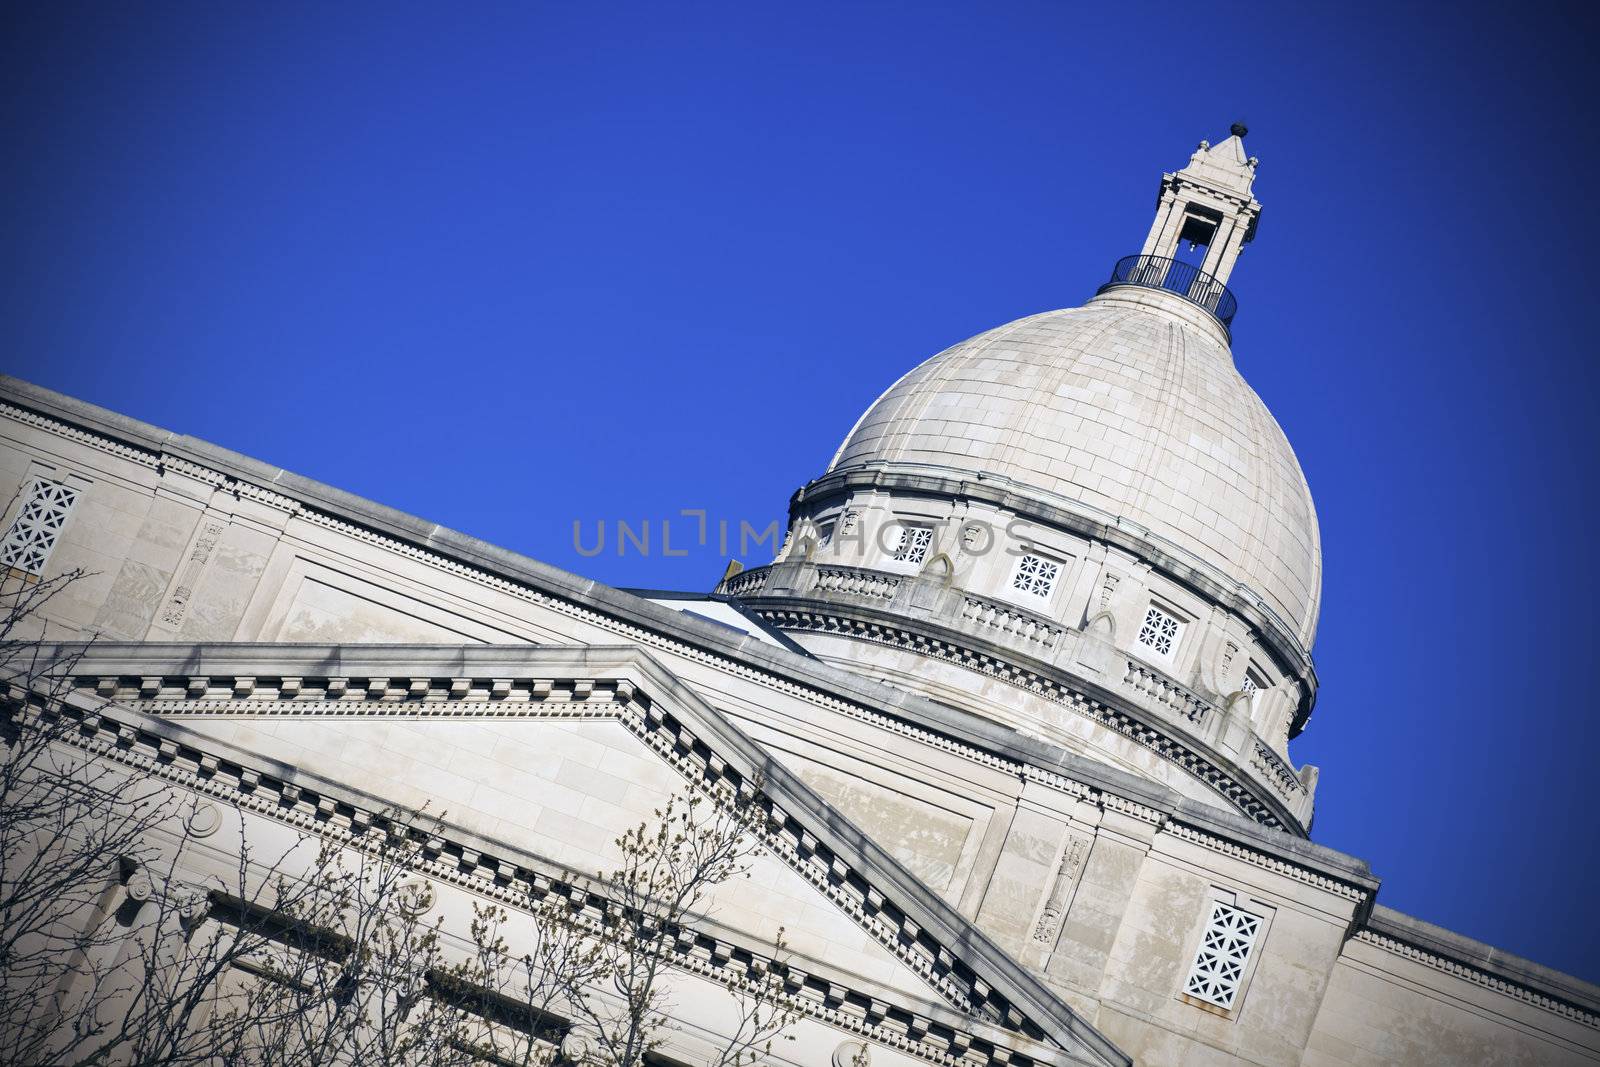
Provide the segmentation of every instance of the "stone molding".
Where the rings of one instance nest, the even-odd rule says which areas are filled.
[[[568,595],[543,589],[534,576],[575,581],[571,575],[343,492],[192,439],[185,438],[1,375],[0,392],[95,423],[131,436],[154,451],[134,454],[128,445],[12,403],[0,402],[0,414],[15,413],[24,421],[157,470],[172,470],[328,529],[527,602],[534,603],[649,646],[702,662],[830,709],[856,714],[850,702],[838,700],[812,685],[791,683],[783,672],[749,666],[747,660],[768,658],[767,649],[739,639],[740,657],[725,655],[707,649],[729,642],[717,626],[697,627],[680,613],[665,610],[582,579]],[[252,474],[270,485],[290,483],[323,506],[314,506],[251,481]],[[419,541],[389,535],[383,528],[399,521],[421,528]],[[1262,822],[1270,828],[1298,825],[1281,806],[1275,822]],[[200,451],[213,464],[231,468],[225,473],[178,452]],[[507,564],[521,567],[521,582],[497,572]],[[363,522],[333,514],[332,506],[342,506],[358,515]],[[672,636],[684,630],[701,630],[693,643]],[[461,555],[487,557],[479,567],[462,561]],[[654,616],[658,625],[637,624],[630,617]],[[585,601],[604,603],[615,610],[605,612],[586,606]],[[430,547],[441,542],[455,549],[452,555]],[[1121,732],[1134,729],[1138,717],[1130,715]],[[855,688],[864,680],[839,672]],[[628,600],[627,609],[607,601]]]
[[[1146,748],[1179,767],[1213,790],[1228,805],[1264,827],[1303,835],[1300,822],[1287,804],[1304,796],[1304,786],[1291,773],[1292,785],[1267,768],[1261,779],[1283,795],[1278,797],[1249,788],[1238,771],[1226,768],[1220,758],[1201,751],[1109,691],[1089,695],[1086,686],[1040,662],[1029,664],[995,646],[984,647],[946,628],[928,623],[919,633],[915,622],[899,616],[880,615],[858,608],[793,599],[753,598],[749,606],[761,619],[781,629],[821,632],[887,645],[945,661],[997,678],[1072,710]],[[1162,678],[1160,693],[1173,703],[1178,717],[1193,722],[1206,717],[1212,706],[1171,681]],[[1160,677],[1128,659],[1128,670]]]
[[[15,421],[42,429],[56,435],[151,469],[156,469],[158,465],[156,457],[143,449],[125,444],[56,420],[32,410],[0,401],[0,414]]]
[[[218,488],[513,597],[619,635],[626,640],[708,666],[761,687],[884,728],[983,765],[1020,773],[1019,768],[1070,769],[1072,776],[1111,796],[1143,796],[1153,807],[1185,813],[1185,818],[1270,855],[1308,856],[1312,867],[1352,871],[1361,879],[1371,879],[1364,862],[1182,797],[1172,790],[995,723],[975,713],[961,711],[728,631],[499,547],[194,438],[186,437],[5,375],[0,375],[0,413],[153,469],[185,472]]]
[[[1300,680],[1310,695],[1292,718],[1291,738],[1303,729],[1316,700],[1317,676],[1311,656],[1290,625],[1255,592],[1136,523],[1097,510],[1064,497],[1043,501],[1038,490],[1025,490],[1004,477],[975,475],[946,468],[903,463],[877,464],[836,470],[818,477],[794,493],[790,502],[790,524],[824,505],[863,490],[978,501],[1015,516],[1130,552],[1165,576],[1236,615],[1252,627],[1283,668]]]
[[[594,668],[630,663],[671,678],[647,654],[627,647],[493,649],[482,646],[99,645],[81,665],[82,747],[97,754],[151,770],[195,791],[323,833],[326,827],[348,834],[382,806],[371,798],[341,799],[337,787],[288,781],[247,767],[241,759],[203,750],[231,749],[160,717],[181,714],[337,713],[385,716],[429,714],[507,717],[537,709],[545,717],[607,717],[620,719],[691,778],[718,780],[731,766],[649,697],[650,686]],[[1052,771],[987,755],[984,762],[1156,827],[1158,831],[1356,903],[1354,939],[1590,1027],[1600,1029],[1600,989],[1516,960],[1532,976],[1497,973],[1493,963],[1509,963],[1506,955],[1443,930],[1434,939],[1460,943],[1459,951],[1443,954],[1438,943],[1404,933],[1411,927],[1435,929],[1372,904],[1378,884],[1370,878],[1335,876],[1325,867],[1254,849],[1183,816]],[[785,827],[774,851],[871,931],[885,928],[868,910],[887,898],[863,881],[853,889],[840,888],[855,870],[794,817],[803,804],[775,807]],[[475,891],[511,893],[509,879],[543,877],[536,858],[501,858],[507,850],[464,833],[445,842],[426,873]],[[925,1047],[930,1030],[916,1040],[838,1007],[838,992],[818,977],[808,1014],[941,1064],[958,1060]],[[736,955],[697,939],[701,972],[710,975]],[[439,661],[437,674],[403,674],[401,664],[426,665],[430,656]],[[921,956],[928,974],[949,955],[936,949]],[[341,674],[316,675],[314,663],[336,664]],[[538,677],[506,668],[517,662],[539,668]],[[459,673],[475,657],[489,670]],[[898,720],[874,716],[903,733],[913,732]],[[562,663],[589,667],[584,675],[558,669]],[[126,699],[149,705],[149,713],[116,703]],[[1574,996],[1551,990],[1554,983],[1572,985]],[[900,925],[896,943],[911,928]]]
[[[405,646],[403,659],[419,664],[445,657],[439,674],[400,675],[390,647],[99,645],[61,646],[61,655],[82,655],[75,692],[108,706],[136,702],[135,715],[167,726],[170,714],[461,715],[493,718],[532,714],[616,719],[693,783],[733,788],[742,803],[762,803],[779,829],[766,845],[955,1007],[976,1021],[1036,1041],[1071,1034],[1104,1063],[1127,1062],[1113,1046],[912,875],[645,653],[630,648],[504,649]],[[184,772],[176,780],[209,795],[270,793],[279,798],[261,810],[271,814],[298,813],[302,829],[335,819],[335,825],[356,825],[357,809],[321,789],[252,770],[239,759],[222,760],[199,749],[229,747],[193,736],[186,743],[86,710],[85,735],[102,739],[95,752],[115,758],[126,751],[146,769]],[[455,860],[469,889],[527,879],[517,860],[504,858],[505,848],[491,842],[466,845]],[[502,662],[485,663],[487,673],[462,674],[458,669],[478,651],[501,651],[538,669],[538,678],[503,670]],[[332,658],[342,673],[314,673],[311,664]],[[995,1047],[980,1037],[962,1048]],[[758,776],[765,784],[761,794],[749,787]],[[231,659],[235,671],[218,670]],[[273,651],[287,654],[274,665]]]
[[[1177,838],[1200,846],[1216,853],[1240,860],[1276,874],[1288,877],[1304,884],[1360,905],[1370,904],[1373,892],[1365,886],[1330,877],[1326,875],[1244,847],[1173,820],[1165,820],[1160,829]]]
[[[1499,994],[1504,995],[1569,1019],[1589,1028],[1600,1029],[1600,1014],[1495,975],[1490,972],[1460,961],[1437,955],[1419,946],[1367,929],[1356,932],[1354,939],[1457,978],[1468,981]]]
[[[1058,746],[1024,736],[988,720],[774,648],[753,638],[733,636],[723,627],[697,620],[509,551],[194,438],[185,437],[16,379],[0,374],[0,412],[155,470],[175,470],[339,533],[652,647],[701,663],[828,710],[885,724],[992,766],[1073,764],[1079,778],[1102,783],[1108,792],[1160,795],[1165,806],[1186,805],[1176,794],[1124,772],[1069,755]],[[1271,851],[1277,835],[1232,827]]]
[[[360,848],[362,837],[383,822],[377,806],[359,807],[336,800],[331,795],[250,769],[97,713],[86,717],[79,745],[85,752],[149,772],[169,782],[348,847]],[[983,1028],[964,1025],[941,1012],[920,1012],[894,1005],[883,995],[858,990],[829,977],[791,964],[785,971],[790,1006],[805,1015],[944,1067],[971,1066],[965,1050],[977,1049],[981,1063],[995,1067],[1050,1061],[1048,1053],[1038,1058],[1012,1052],[981,1036]],[[518,909],[530,895],[594,896],[591,882],[568,872],[553,872],[535,858],[504,859],[451,835],[430,839],[424,859],[410,868],[416,873]],[[673,965],[733,989],[752,989],[748,971],[755,962],[771,967],[772,956],[702,929],[680,931],[673,943]]]
[[[693,693],[647,653],[628,646],[538,647],[404,645],[324,646],[289,644],[98,644],[62,647],[86,652],[78,672],[84,687],[103,700],[137,701],[155,714],[301,714],[387,716],[459,715],[466,706],[476,718],[525,716],[536,705],[540,716],[574,718],[619,717],[616,706],[675,700],[701,713],[750,748],[749,757],[807,794],[811,792],[772,762],[737,727]],[[888,714],[854,705],[838,708],[859,721],[1172,832],[1205,847],[1355,901],[1372,901],[1378,886],[1362,865],[1344,868],[1310,860],[1328,850],[1281,833],[1276,836],[1283,850],[1271,852],[1250,846],[1199,812],[1133,791],[1118,791],[1082,777],[972,746]],[[1297,863],[1289,846],[1308,854]],[[807,803],[827,804],[813,795]],[[1239,829],[1250,825],[1236,816]]]
[[[1449,975],[1553,1013],[1592,1029],[1600,1030],[1600,989],[1593,985],[1381,905],[1375,907],[1365,927],[1354,935],[1356,940]]]

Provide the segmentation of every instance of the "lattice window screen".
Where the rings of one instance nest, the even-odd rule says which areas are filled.
[[[46,562],[77,499],[78,491],[62,484],[36,478],[27,488],[21,510],[0,544],[0,567],[9,567],[35,575],[42,574]]]
[[[915,564],[920,563],[925,559],[931,546],[933,533],[932,528],[921,526],[908,526],[902,528],[902,536],[893,556],[894,560]]]
[[[1221,901],[1215,901],[1200,946],[1185,983],[1185,993],[1224,1008],[1230,1008],[1237,996],[1246,963],[1261,927],[1261,918]]]
[[[1029,554],[1021,557],[1013,577],[1012,584],[1014,588],[1043,599],[1049,598],[1060,571],[1060,564]]]
[[[1172,655],[1183,625],[1174,617],[1161,609],[1153,605],[1148,608],[1147,613],[1136,640],[1138,644],[1147,648],[1164,657]]]

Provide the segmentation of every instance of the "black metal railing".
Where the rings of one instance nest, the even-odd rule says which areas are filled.
[[[1124,257],[1116,263],[1111,278],[1099,291],[1103,292],[1114,285],[1134,285],[1166,290],[1177,294],[1209,312],[1225,326],[1230,326],[1237,310],[1237,301],[1233,294],[1224,284],[1208,273],[1190,264],[1166,257],[1133,255]]]

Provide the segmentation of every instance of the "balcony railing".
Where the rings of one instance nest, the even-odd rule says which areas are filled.
[[[1166,290],[1177,294],[1207,311],[1225,326],[1230,326],[1237,311],[1237,300],[1225,285],[1210,274],[1184,262],[1165,257],[1134,255],[1124,257],[1116,263],[1110,280],[1100,288],[1100,293],[1116,285],[1134,285]]]

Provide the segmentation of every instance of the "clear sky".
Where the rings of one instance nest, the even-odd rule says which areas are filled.
[[[824,464],[861,411],[903,371],[951,343],[1019,316],[1080,303],[1147,231],[1161,174],[1244,118],[1259,165],[1260,234],[1235,271],[1237,362],[1298,449],[1320,512],[1326,564],[1318,710],[1292,755],[1323,767],[1314,838],[1371,861],[1387,904],[1592,980],[1600,978],[1594,898],[1596,554],[1594,547],[1596,206],[1591,75],[1580,64],[1596,29],[1579,5],[742,4],[7,5],[0,37],[2,364],[12,374],[192,434],[612,584],[710,589],[723,569],[714,547],[678,558],[578,554],[572,522],[667,520],[686,508],[765,526]]]

